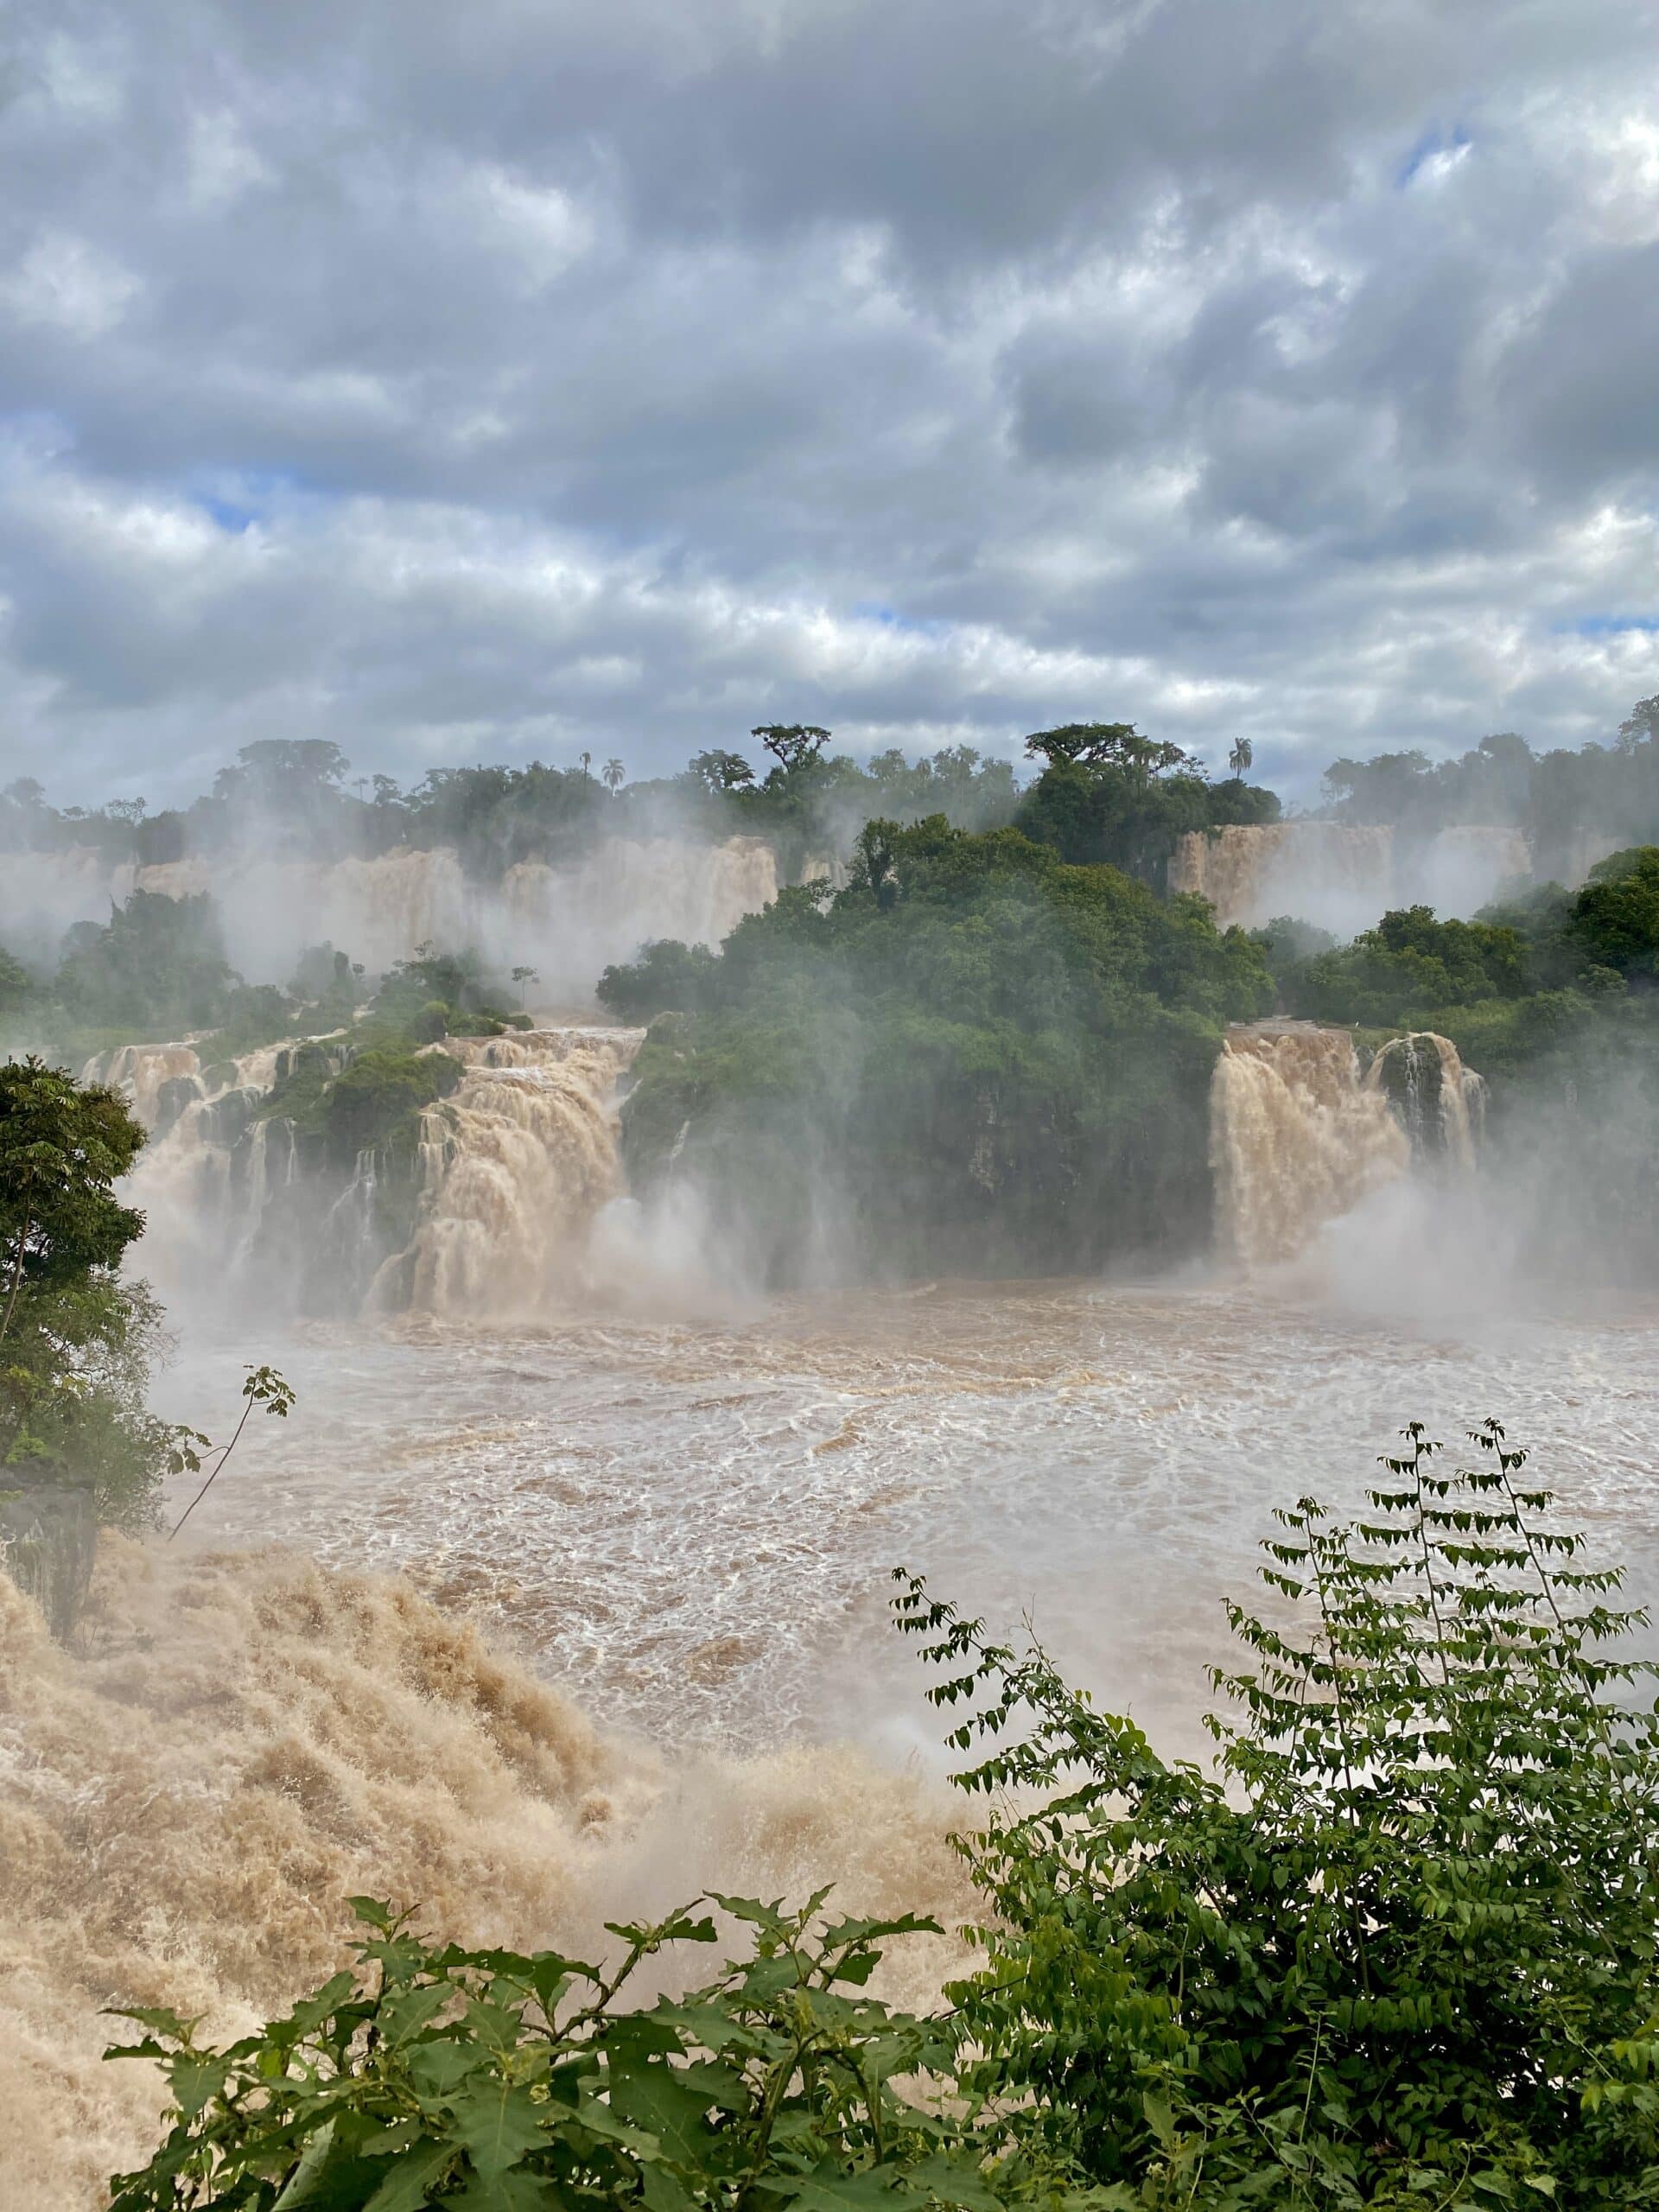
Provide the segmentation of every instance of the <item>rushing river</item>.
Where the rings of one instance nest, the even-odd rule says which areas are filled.
[[[931,1910],[947,1929],[976,1909],[946,1834],[959,1819],[916,1659],[887,1624],[888,1570],[903,1562],[1013,1637],[1025,1616],[1072,1679],[1141,1720],[1162,1750],[1202,1754],[1206,1666],[1228,1656],[1221,1599],[1250,1594],[1257,1541],[1300,1494],[1354,1505],[1403,1423],[1417,1418],[1455,1450],[1475,1422],[1499,1417],[1604,1558],[1624,1558],[1638,1601],[1659,1593],[1659,1311],[1528,1275],[1506,1207],[1465,1158],[1479,1088],[1437,1039],[1408,1039],[1403,1116],[1343,1041],[1271,1024],[1231,1035],[1217,1077],[1211,1151],[1222,1205],[1215,1267],[1156,1282],[948,1283],[755,1298],[728,1283],[695,1212],[644,1210],[621,1191],[614,1093],[632,1040],[578,1025],[460,1047],[461,1083],[421,1124],[421,1197],[410,1245],[357,1271],[413,1310],[295,1325],[251,1230],[296,1203],[286,1154],[245,1111],[273,1079],[269,1052],[208,1080],[189,1046],[140,1049],[110,1071],[166,1129],[134,1180],[150,1223],[142,1250],[180,1344],[152,1393],[157,1412],[226,1437],[246,1362],[280,1365],[299,1395],[286,1422],[258,1414],[177,1545],[108,1542],[73,1650],[0,1579],[0,2107],[20,2116],[0,2160],[6,2212],[94,2212],[105,2176],[154,2144],[161,2100],[153,2073],[101,2063],[104,2005],[172,2004],[227,2036],[285,2005],[340,1962],[355,1893],[391,1896],[461,1942],[602,1948],[605,1924],[715,1889],[798,1897],[830,1880],[848,1910]],[[962,1955],[950,1936],[914,1940],[881,1969],[891,1993],[930,2003]],[[346,1224],[371,1219],[372,1154],[337,1201]],[[246,1092],[222,1145],[213,1135],[227,1089]]]
[[[1403,1422],[1417,1417],[1451,1446],[1489,1413],[1535,1449],[1534,1470],[1605,1547],[1625,1554],[1642,1592],[1659,1584],[1659,1315],[1642,1313],[1414,1325],[1280,1289],[1045,1282],[797,1296],[715,1325],[594,1319],[507,1330],[433,1322],[306,1329],[283,1344],[253,1334],[218,1348],[195,1335],[162,1402],[221,1434],[242,1357],[276,1359],[301,1397],[290,1423],[259,1421],[190,1525],[197,1543],[240,1546],[274,1536],[338,1565],[401,1569],[447,1605],[473,1609],[598,1718],[663,1741],[768,1748],[789,1734],[851,1738],[889,1758],[934,1738],[904,1649],[883,1625],[887,1568],[902,1560],[1011,1631],[1027,1611],[1045,1642],[1097,1693],[1194,1748],[1205,1662],[1222,1656],[1221,1596],[1245,1592],[1272,1510],[1306,1491],[1352,1503]]]

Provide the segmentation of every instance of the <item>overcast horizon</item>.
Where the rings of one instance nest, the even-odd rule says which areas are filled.
[[[1025,730],[1072,718],[1126,718],[1220,765],[1237,735],[1253,741],[1257,777],[1306,802],[1331,757],[1414,745],[1440,754],[1514,728],[1541,747],[1604,740],[1659,679],[1659,4],[1141,0],[1112,10],[1056,0],[641,0],[246,5],[0,0],[0,780],[35,774],[57,803],[188,800],[241,744],[272,735],[333,739],[363,774],[593,753],[650,776],[769,719],[824,722],[851,753],[960,742],[1013,755]]]

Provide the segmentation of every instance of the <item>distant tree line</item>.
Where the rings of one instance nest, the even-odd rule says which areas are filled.
[[[407,791],[386,775],[353,779],[346,753],[327,741],[264,740],[244,747],[205,795],[186,808],[149,815],[142,798],[117,800],[100,809],[54,808],[39,782],[24,778],[0,791],[0,850],[96,849],[109,864],[149,866],[253,847],[268,855],[327,858],[412,849],[453,848],[474,873],[493,874],[524,861],[569,861],[604,837],[759,836],[772,843],[791,871],[817,854],[845,855],[867,819],[917,821],[938,813],[970,831],[1001,827],[1037,808],[1026,827],[1089,858],[1114,858],[1139,873],[1159,868],[1179,830],[1225,821],[1274,818],[1277,800],[1242,783],[1249,747],[1235,745],[1230,780],[1212,785],[1199,764],[1174,745],[1142,737],[1130,725],[1096,723],[1038,733],[1025,746],[1040,772],[1023,791],[1012,763],[959,744],[912,761],[893,748],[861,763],[833,751],[831,732],[816,724],[761,724],[748,732],[749,750],[704,749],[676,775],[630,781],[619,758],[597,769],[585,753],[573,767],[486,766],[434,769]]]
[[[1338,820],[1392,826],[1408,836],[1427,836],[1459,825],[1513,826],[1528,833],[1543,876],[1564,872],[1566,842],[1580,832],[1614,834],[1630,844],[1659,837],[1659,695],[1637,702],[1610,744],[1535,753],[1522,735],[1510,732],[1491,734],[1460,756],[1435,762],[1419,748],[1381,753],[1363,760],[1339,758],[1326,772],[1323,787],[1328,810]]]

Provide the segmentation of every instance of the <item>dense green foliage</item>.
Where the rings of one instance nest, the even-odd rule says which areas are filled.
[[[1431,1027],[1452,1037],[1488,1073],[1511,1074],[1559,1043],[1571,1041],[1593,1050],[1592,1033],[1611,1019],[1639,1029],[1651,984],[1659,979],[1659,849],[1647,846],[1617,854],[1598,864],[1575,894],[1548,885],[1474,921],[1438,920],[1425,906],[1395,911],[1344,946],[1278,921],[1257,935],[1288,1013],[1370,1028]]]
[[[118,2055],[164,2057],[178,2102],[178,2122],[150,2166],[115,2183],[111,2212],[175,2212],[202,2205],[260,2212],[283,2202],[403,2212],[436,2204],[535,2212],[563,2205],[642,2205],[655,2212],[719,2206],[842,2212],[947,2203],[996,2212],[971,2136],[961,2122],[899,2094],[895,2083],[947,2061],[950,2041],[937,2024],[896,2014],[863,1992],[885,1938],[934,1926],[907,1916],[888,1922],[821,1919],[822,1894],[796,1913],[745,1898],[707,1898],[654,1926],[614,1926],[626,1953],[612,1971],[561,1955],[423,1946],[383,1904],[359,1899],[359,1913],[378,1932],[359,1947],[359,1961],[283,2019],[219,2055],[197,2050],[187,2024],[160,2010],[133,2012],[147,2035]],[[640,1963],[675,1944],[716,1940],[709,1903],[750,1926],[752,1955],[689,1996],[632,2009],[627,1984]]]
[[[353,1040],[351,1047],[328,1041],[298,1045],[257,1109],[258,1118],[289,1122],[298,1135],[317,1140],[322,1164],[338,1174],[350,1174],[360,1152],[411,1148],[422,1111],[453,1090],[463,1072],[459,1063],[444,1051],[413,1050],[395,1035],[386,1042]],[[370,1029],[365,1038],[386,1033]]]
[[[117,1273],[124,1252],[143,1230],[143,1217],[120,1201],[113,1190],[142,1147],[144,1135],[117,1092],[78,1085],[65,1074],[33,1059],[0,1065],[0,1534],[26,1558],[16,1558],[60,1629],[72,1618],[91,1556],[81,1535],[99,1520],[130,1528],[145,1525],[175,1446],[172,1432],[145,1411],[144,1395],[159,1315],[143,1286],[122,1283]]]
[[[1012,830],[969,836],[938,817],[912,828],[874,822],[862,833],[849,886],[796,888],[737,926],[715,961],[658,946],[639,967],[611,970],[601,989],[608,1005],[637,1017],[655,1010],[668,990],[688,985],[696,1007],[659,1018],[642,1049],[622,1122],[634,1188],[644,1192],[671,1160],[709,1193],[718,1217],[774,1279],[837,1269],[1081,1266],[1200,1236],[1209,1217],[1206,1086],[1223,1024],[1266,1009],[1272,990],[1256,949],[1237,931],[1221,935],[1198,901],[1166,900],[1112,868],[1071,867]]]
[[[906,1579],[899,1610],[949,1674],[932,1696],[969,1710],[950,1740],[987,1751],[957,1782],[988,1800],[988,1825],[963,1846],[993,1906],[982,1970],[955,1990],[968,2091],[1035,2153],[1070,2161],[1120,2205],[1491,2207],[1539,2201],[1605,2212],[1659,2202],[1659,2038],[1655,1972],[1659,1910],[1659,1709],[1633,1694],[1653,1670],[1616,1647],[1643,1617],[1610,1604],[1620,1577],[1586,1567],[1496,1423],[1486,1423],[1474,1469],[1445,1473],[1415,1426],[1358,1522],[1337,1526],[1312,1499],[1284,1512],[1262,1575],[1276,1602],[1271,1622],[1230,1606],[1248,1663],[1215,1677],[1231,1709],[1213,1721],[1218,1771],[1161,1760],[1139,1730],[1068,1689],[1039,1649],[1016,1653]]]
[[[491,1035],[528,1025],[528,1017],[496,1003],[501,988],[486,975],[482,962],[471,951],[445,952],[423,943],[410,958],[395,962],[372,1001],[373,1017],[381,1028],[401,1032],[417,1043],[431,1043],[446,1035]]]
[[[1025,741],[1027,752],[1048,764],[1021,801],[1014,823],[1029,838],[1052,846],[1068,862],[1112,865],[1162,888],[1169,860],[1181,835],[1234,823],[1256,823],[1278,820],[1281,807],[1274,793],[1234,779],[1215,785],[1179,746],[1149,741],[1128,724],[1074,724],[1034,734]]]
[[[1265,1547],[1272,1619],[1229,1606],[1243,1663],[1217,1674],[1216,1770],[1161,1759],[1141,1730],[1066,1687],[1040,1648],[1003,1645],[901,1572],[896,1615],[943,1674],[929,1692],[975,1761],[955,1778],[984,1821],[958,1840],[985,1903],[972,1963],[934,2019],[897,2016],[863,1993],[884,1941],[931,1925],[912,1918],[819,1925],[825,1891],[795,1912],[741,1898],[705,1898],[655,1926],[618,1926],[619,1965],[424,1944],[384,1904],[358,1901],[373,1932],[349,1967],[280,2021],[219,2051],[168,2012],[136,2012],[144,2037],[113,2056],[162,2060],[175,2098],[170,2130],[149,2165],[114,2183],[113,2212],[196,2209],[645,2206],[647,2212],[851,2212],[1032,2204],[1108,2212],[1504,2212],[1529,2202],[1610,2212],[1658,2203],[1659,1712],[1637,1693],[1653,1670],[1630,1657],[1618,1574],[1587,1565],[1497,1423],[1485,1423],[1472,1469],[1450,1473],[1416,1426],[1351,1526],[1300,1499]],[[691,1995],[628,2009],[629,1978],[666,1945],[716,1939],[710,1903],[751,1930],[750,1954]]]
[[[604,837],[760,836],[771,841],[791,868],[812,852],[845,844],[871,815],[912,820],[941,810],[970,829],[996,826],[1011,819],[1018,798],[1012,766],[960,745],[912,763],[893,750],[862,765],[828,753],[828,731],[798,740],[794,725],[750,731],[753,750],[772,762],[762,778],[742,752],[705,750],[677,775],[628,782],[622,762],[610,761],[596,774],[588,756],[570,769],[486,766],[433,770],[408,791],[385,775],[352,780],[345,755],[327,741],[271,740],[245,747],[207,793],[184,810],[147,817],[143,800],[118,801],[99,810],[53,808],[38,781],[24,778],[0,792],[0,850],[95,848],[110,861],[151,864],[250,847],[271,855],[326,858],[406,847],[454,849],[470,870],[488,876],[523,861],[569,861]]]
[[[0,950],[0,1027],[72,1063],[130,1041],[169,1041],[195,1035],[204,1061],[227,1058],[307,1028],[315,1033],[349,1021],[361,993],[361,970],[328,944],[308,949],[289,988],[246,984],[225,957],[217,906],[207,893],[175,897],[138,890],[111,909],[108,924],[82,922],[67,931],[56,969],[35,975]]]
[[[1389,912],[1348,946],[1322,950],[1281,971],[1281,986],[1296,1013],[1323,1020],[1371,1027],[1431,1027],[1436,1012],[1495,999],[1510,1001],[1525,996],[1534,983],[1529,945],[1517,929],[1480,922],[1439,921],[1427,906]]]
[[[108,924],[80,923],[68,931],[50,997],[77,1022],[88,1030],[117,1032],[130,1037],[170,1038],[236,1022],[272,995],[251,994],[226,961],[216,907],[205,894],[175,898],[136,890],[123,906],[114,906]]]
[[[607,968],[596,988],[601,1002],[624,1022],[648,1021],[663,1011],[699,1012],[716,1004],[721,989],[720,957],[704,945],[688,946],[676,940],[654,940],[643,944],[635,961]]]

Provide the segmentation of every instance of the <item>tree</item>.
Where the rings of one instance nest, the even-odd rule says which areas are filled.
[[[1253,744],[1248,737],[1241,735],[1233,742],[1228,755],[1229,762],[1235,780],[1241,783],[1253,764]]]
[[[511,980],[519,987],[521,1011],[525,1004],[525,988],[529,982],[540,980],[538,973],[533,967],[520,964],[511,969]]]
[[[93,1269],[113,1270],[143,1225],[143,1217],[116,1199],[113,1185],[130,1169],[145,1138],[119,1094],[101,1086],[80,1087],[65,1073],[32,1057],[0,1066],[0,1340],[10,1334],[25,1288],[60,1287]]]
[[[1350,1525],[1303,1497],[1262,1547],[1271,1619],[1229,1602],[1243,1663],[1211,1674],[1228,1706],[1209,1719],[1217,1771],[1160,1755],[1140,1728],[1068,1689],[1041,1649],[1004,1646],[905,1574],[896,1611],[944,1674],[929,1691],[970,1763],[952,1778],[984,1808],[959,1844],[991,1908],[981,1967],[950,1993],[969,2108],[999,2114],[1029,2153],[1059,2149],[1112,2206],[1413,2212],[1545,2203],[1602,2212],[1654,2201],[1653,1958],[1659,1926],[1659,1730],[1649,1663],[1628,1641],[1646,1617],[1618,1605],[1619,1571],[1589,1561],[1497,1422],[1471,1432],[1477,1463],[1452,1471],[1416,1423]]]
[[[20,1013],[35,995],[34,983],[28,969],[0,947],[0,1017]]]
[[[580,765],[584,779],[590,778],[592,756],[589,751],[584,751],[578,755]]]
[[[177,899],[138,890],[120,907],[112,907],[109,924],[77,923],[67,934],[54,988],[59,1000],[76,1021],[125,1031],[129,1036],[173,1036],[224,1020],[240,980],[225,959],[216,908],[207,893]]]
[[[1024,741],[1027,754],[1044,759],[1051,766],[1073,762],[1089,767],[1119,767],[1146,781],[1173,768],[1201,773],[1197,762],[1182,748],[1170,741],[1149,740],[1128,723],[1090,722],[1064,725],[1028,735]]]
[[[1659,694],[1637,702],[1618,728],[1619,751],[1629,753],[1642,742],[1659,742]]]
[[[614,794],[625,779],[626,771],[620,760],[613,758],[607,761],[601,772],[601,779],[608,791]]]
[[[142,796],[135,798],[113,800],[107,804],[105,811],[109,817],[124,826],[136,829],[144,817],[148,804]]]
[[[338,797],[351,764],[338,745],[321,740],[261,740],[238,749],[236,764],[219,771],[213,785],[216,797],[247,802],[288,818],[308,811],[320,796]]]
[[[1618,853],[1599,863],[1573,902],[1570,933],[1596,964],[1624,974],[1659,976],[1659,848],[1649,846]]]
[[[151,1525],[164,1474],[188,1464],[188,1443],[148,1412],[143,1401],[160,1313],[143,1284],[123,1281],[117,1268],[143,1222],[114,1192],[143,1142],[143,1134],[118,1093],[101,1086],[79,1086],[62,1071],[30,1058],[0,1066],[0,1560],[62,1636],[73,1626],[90,1581],[99,1523],[137,1529]]]
[[[729,792],[753,784],[754,772],[748,761],[741,754],[728,750],[713,749],[696,754],[689,764],[687,772],[713,793]]]
[[[761,725],[752,728],[751,735],[760,740],[765,749],[772,754],[785,772],[795,771],[817,760],[830,740],[831,733],[827,728],[809,725]]]

